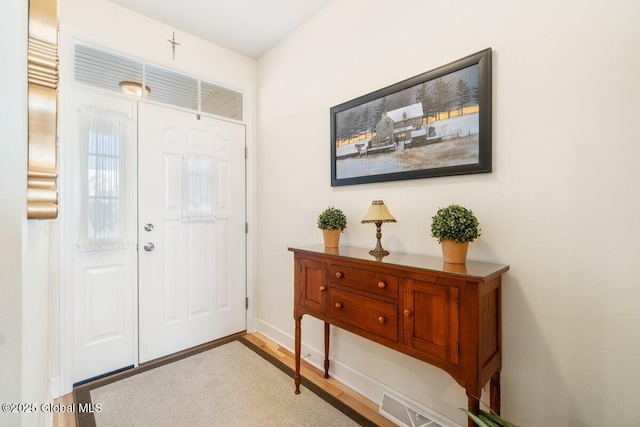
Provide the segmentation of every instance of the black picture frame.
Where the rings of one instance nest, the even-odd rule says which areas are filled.
[[[336,186],[479,173],[492,172],[491,87],[491,47],[440,67],[336,106],[330,108],[331,138],[331,186]]]

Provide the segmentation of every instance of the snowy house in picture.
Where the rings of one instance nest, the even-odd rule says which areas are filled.
[[[376,137],[371,141],[370,148],[392,148],[394,149],[399,148],[403,150],[405,143],[411,143],[411,133],[422,128],[423,112],[422,103],[416,103],[411,105],[400,108],[383,113],[382,117],[376,125]]]
[[[371,140],[370,144],[371,148],[382,147],[390,146],[394,144],[394,132],[395,124],[393,120],[389,117],[387,112],[383,112],[381,118],[376,125],[376,136]]]
[[[393,110],[387,113],[388,117],[394,122],[394,141],[403,148],[405,142],[410,142],[411,138],[411,132],[416,130],[421,129],[424,115],[422,103],[420,102],[414,104]]]

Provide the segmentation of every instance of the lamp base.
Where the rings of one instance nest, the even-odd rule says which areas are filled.
[[[381,224],[376,223],[377,227],[378,226],[376,235],[377,239],[376,247],[368,252],[370,254],[376,257],[382,257],[388,255],[389,255],[389,251],[386,250],[382,248],[381,241],[381,232],[380,228]]]
[[[381,236],[382,238],[381,229],[382,221],[375,221],[375,226],[376,224],[377,230],[376,234],[377,242],[375,247],[373,250],[369,251],[369,255],[370,254],[377,257],[382,257],[388,255],[389,255],[389,251],[383,249],[381,243]]]
[[[379,250],[376,248],[377,249],[370,250],[369,253],[370,254],[374,256],[384,256],[389,255],[389,251],[383,249]]]

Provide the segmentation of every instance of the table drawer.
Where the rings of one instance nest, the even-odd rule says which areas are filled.
[[[329,295],[330,302],[329,307],[329,313],[330,317],[360,329],[383,337],[394,341],[398,341],[398,306],[393,304],[377,300],[334,288],[329,288]]]
[[[364,270],[338,265],[329,265],[329,281],[335,283],[368,292],[398,299],[398,277],[393,275]]]

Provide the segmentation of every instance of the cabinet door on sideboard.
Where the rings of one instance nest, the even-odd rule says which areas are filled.
[[[454,364],[459,364],[459,314],[458,287],[411,279],[404,279],[405,295],[405,303],[403,311],[404,319],[406,344],[414,349]]]
[[[327,267],[325,263],[305,258],[300,259],[300,283],[301,299],[300,303],[303,307],[321,314],[326,314],[327,288]]]

